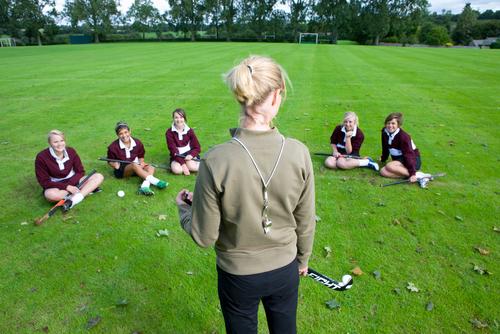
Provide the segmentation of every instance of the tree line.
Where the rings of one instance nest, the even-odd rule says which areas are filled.
[[[63,11],[56,11],[54,0],[0,0],[0,33],[25,40],[27,44],[35,43],[52,42],[58,34],[81,33],[91,34],[96,42],[112,40],[121,34],[126,39],[149,39],[152,33],[159,40],[164,39],[167,32],[173,38],[227,40],[266,40],[295,42],[299,32],[321,33],[321,42],[336,43],[339,38],[356,41],[361,44],[378,44],[382,42],[409,44],[421,43],[433,45],[444,45],[448,43],[467,45],[474,39],[500,36],[500,11],[487,10],[481,13],[472,9],[470,4],[466,4],[462,12],[455,15],[448,11],[429,13],[429,0],[256,0],[252,1],[236,0],[165,0],[170,8],[162,14],[150,0],[136,0],[125,14],[117,9],[117,0],[66,0]],[[288,5],[285,11],[281,5]]]

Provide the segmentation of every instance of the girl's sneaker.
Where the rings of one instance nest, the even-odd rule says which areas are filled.
[[[376,171],[379,171],[379,167],[378,163],[377,163],[373,160],[370,158],[368,158],[369,162],[367,167],[372,169]]]
[[[158,189],[163,189],[167,187],[168,186],[168,182],[167,182],[160,180],[156,185],[156,187],[160,188]]]
[[[141,194],[146,196],[150,196],[154,195],[154,192],[148,187],[140,187],[138,191],[138,194]]]

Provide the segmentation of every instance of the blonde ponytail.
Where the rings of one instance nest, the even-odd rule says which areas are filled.
[[[260,56],[250,56],[230,70],[225,76],[225,82],[231,90],[240,104],[245,107],[255,106],[261,104],[268,96],[271,92],[277,89],[281,89],[286,96],[286,81],[290,81],[284,69],[271,58]]]

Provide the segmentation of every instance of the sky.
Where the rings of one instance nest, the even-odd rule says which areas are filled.
[[[430,12],[436,12],[440,13],[443,9],[447,10],[451,10],[452,13],[457,14],[461,13],[462,10],[467,2],[470,2],[473,9],[478,10],[482,12],[488,9],[492,9],[493,11],[500,10],[500,0],[468,0],[470,1],[462,0],[430,0],[431,7],[429,8]],[[153,0],[153,2],[158,9],[163,13],[168,7],[167,0]],[[133,2],[133,0],[119,0],[120,2],[119,10],[122,12],[126,12]],[[59,10],[62,10],[65,0],[56,0],[56,5]]]

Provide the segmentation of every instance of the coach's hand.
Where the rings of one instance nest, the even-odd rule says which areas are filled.
[[[307,276],[308,272],[308,267],[304,267],[306,268],[299,268],[299,276]]]
[[[185,200],[187,193],[187,197],[189,201],[192,201],[193,197],[193,193],[186,189],[182,189],[178,194],[176,197],[176,203],[178,206],[183,205],[189,205]]]

